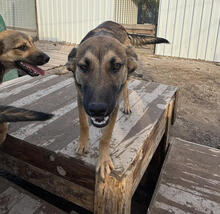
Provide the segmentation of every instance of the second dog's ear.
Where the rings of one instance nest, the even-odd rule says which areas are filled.
[[[73,48],[69,54],[68,57],[68,61],[66,65],[67,69],[68,70],[74,72],[75,72],[76,67],[76,63],[75,60],[77,52],[77,48]]]
[[[127,58],[127,62],[128,74],[129,75],[136,70],[138,66],[137,61],[138,59],[136,54],[134,50],[131,46],[128,46],[126,49]]]

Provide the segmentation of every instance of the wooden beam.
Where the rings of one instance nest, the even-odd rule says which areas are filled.
[[[130,213],[131,205],[131,200],[132,194],[131,195],[132,184],[132,180],[127,177],[120,179],[113,175],[107,175],[104,182],[103,181],[100,177],[98,172],[96,178],[96,186],[95,195],[94,210],[94,214],[128,214]]]
[[[95,185],[95,171],[94,167],[86,165],[83,162],[72,157],[67,157],[60,153],[56,153],[52,151],[46,149],[21,140],[8,135],[6,140],[0,148],[0,151],[16,158],[34,166],[42,169],[51,173],[55,175],[63,178],[71,182],[73,182],[86,188],[90,190],[94,191]]]
[[[174,106],[172,115],[171,124],[173,125],[176,119],[177,115],[177,111],[179,96],[179,89],[177,89],[177,90],[174,97]]]
[[[161,116],[160,120],[155,124],[154,129],[148,137],[146,142],[143,145],[142,149],[140,150],[136,160],[134,160],[130,167],[122,177],[115,175],[114,172],[107,176],[104,183],[101,179],[99,173],[96,176],[95,196],[94,213],[97,214],[106,214],[110,213],[119,214],[125,214],[130,213],[131,199],[141,179],[159,144],[166,129],[167,117],[167,111],[165,111]]]
[[[49,172],[43,170],[32,165],[28,164],[23,161],[16,158],[0,151],[0,168],[10,173],[20,177],[25,180],[42,188],[56,195],[74,203],[88,210],[93,211],[94,196],[94,191],[88,189],[84,187],[64,179],[59,176],[53,174]]]

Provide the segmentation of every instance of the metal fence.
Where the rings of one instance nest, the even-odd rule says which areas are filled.
[[[99,24],[107,20],[114,20],[120,23],[131,24],[137,24],[137,7],[132,0],[37,0],[37,10],[39,37],[41,40],[62,41],[74,43],[79,43],[84,36],[85,36],[87,32]]]
[[[117,23],[128,24],[137,24],[138,12],[138,6],[131,0],[115,0],[114,13],[114,21],[119,22]]]
[[[212,61],[220,62],[220,0],[160,0],[159,13],[159,17],[157,31],[157,36],[164,37],[170,41],[170,44],[164,45],[158,45],[156,48],[156,54],[162,55],[205,60]]]
[[[0,13],[2,16],[5,22],[8,27],[19,28],[26,30],[36,31],[36,25],[35,6],[35,0],[0,0]]]

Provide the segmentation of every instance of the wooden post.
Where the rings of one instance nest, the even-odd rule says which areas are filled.
[[[112,175],[107,175],[104,182],[102,180],[99,175],[99,173],[97,173],[96,178],[95,194],[94,213],[97,214],[129,214],[130,212],[131,206],[131,202],[132,192],[131,194],[132,186],[132,180],[127,177],[122,178],[118,178],[115,176],[111,174]]]
[[[171,122],[172,126],[173,125],[176,119],[177,112],[178,100],[179,94],[179,90],[177,90],[175,94],[175,98],[174,103],[173,112]]]
[[[163,138],[164,142],[163,142],[164,144],[164,150],[166,154],[166,152],[168,147],[169,141],[170,132],[171,122],[173,116],[174,102],[174,98],[169,104],[167,111],[167,122],[165,131],[164,136],[164,140]]]
[[[175,96],[170,102],[167,109],[166,118],[166,124],[164,134],[162,138],[160,143],[161,147],[159,154],[157,154],[161,157],[158,157],[160,161],[158,161],[162,163],[165,158],[166,154],[169,144],[170,128],[172,124],[173,116],[174,112]]]

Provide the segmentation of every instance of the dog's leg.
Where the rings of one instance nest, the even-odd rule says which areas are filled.
[[[8,129],[8,123],[0,123],[0,144],[2,144],[5,140],[7,135]]]
[[[129,101],[128,86],[128,81],[126,81],[123,91],[124,102],[124,106],[123,113],[128,114],[132,113],[131,112],[130,104]]]
[[[79,154],[87,153],[88,152],[89,134],[89,129],[88,118],[85,111],[81,100],[79,96],[78,96],[77,100],[78,104],[79,120],[80,124],[80,138],[78,142],[77,149],[76,147],[76,152]]]
[[[96,169],[96,171],[100,173],[101,179],[105,180],[104,179],[106,174],[110,174],[111,170],[114,169],[114,166],[110,157],[110,150],[109,152],[110,142],[113,130],[117,116],[118,108],[119,108],[117,105],[113,113],[112,114],[108,125],[105,127],[104,132],[99,143],[99,156],[98,163]]]

